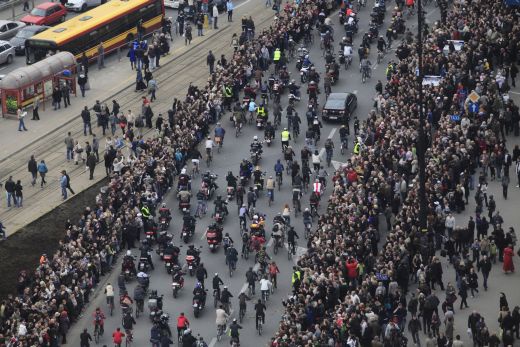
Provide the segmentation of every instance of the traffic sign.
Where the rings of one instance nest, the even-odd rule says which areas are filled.
[[[480,96],[474,91],[472,91],[469,96],[468,96],[471,102],[476,103],[477,103],[480,98]]]

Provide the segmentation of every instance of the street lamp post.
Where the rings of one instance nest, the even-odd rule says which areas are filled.
[[[426,188],[425,184],[426,182],[425,163],[426,141],[425,124],[424,103],[423,88],[422,84],[424,75],[423,66],[423,21],[424,17],[423,15],[422,0],[418,0],[418,40],[417,44],[418,62],[418,78],[417,82],[419,95],[418,96],[419,120],[417,158],[418,158],[419,176],[419,220],[420,230],[424,232],[427,230],[427,211]]]

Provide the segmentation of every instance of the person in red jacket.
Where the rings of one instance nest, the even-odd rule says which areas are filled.
[[[358,261],[352,257],[349,257],[349,258],[346,263],[347,275],[349,283],[352,286],[356,286],[356,281],[358,274]]]
[[[122,332],[121,332],[120,328],[117,328],[115,332],[114,332],[112,336],[113,336],[113,341],[115,345],[115,346],[120,347],[122,343],[123,339],[123,337],[126,335]]]

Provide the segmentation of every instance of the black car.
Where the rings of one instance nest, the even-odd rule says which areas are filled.
[[[322,110],[322,118],[325,120],[344,120],[345,117],[349,120],[352,114],[357,107],[357,98],[355,94],[346,92],[348,93],[331,93],[328,98]]]
[[[15,49],[15,55],[25,55],[25,41],[35,35],[39,33],[44,31],[50,27],[47,26],[33,25],[29,25],[20,30],[9,42]]]

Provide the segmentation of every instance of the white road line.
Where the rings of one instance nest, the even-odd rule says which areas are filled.
[[[355,90],[354,89],[353,94],[357,95],[358,91],[359,90]]]
[[[247,0],[242,3],[235,6],[234,5],[234,9],[240,8],[242,6],[250,2],[252,0]]]
[[[338,128],[333,128],[328,136],[328,139],[332,139],[337,129]]]
[[[510,91],[509,92],[509,93],[516,94],[516,95],[520,95],[520,92]]]
[[[325,148],[321,148],[319,154],[320,157],[322,157],[325,152]]]

